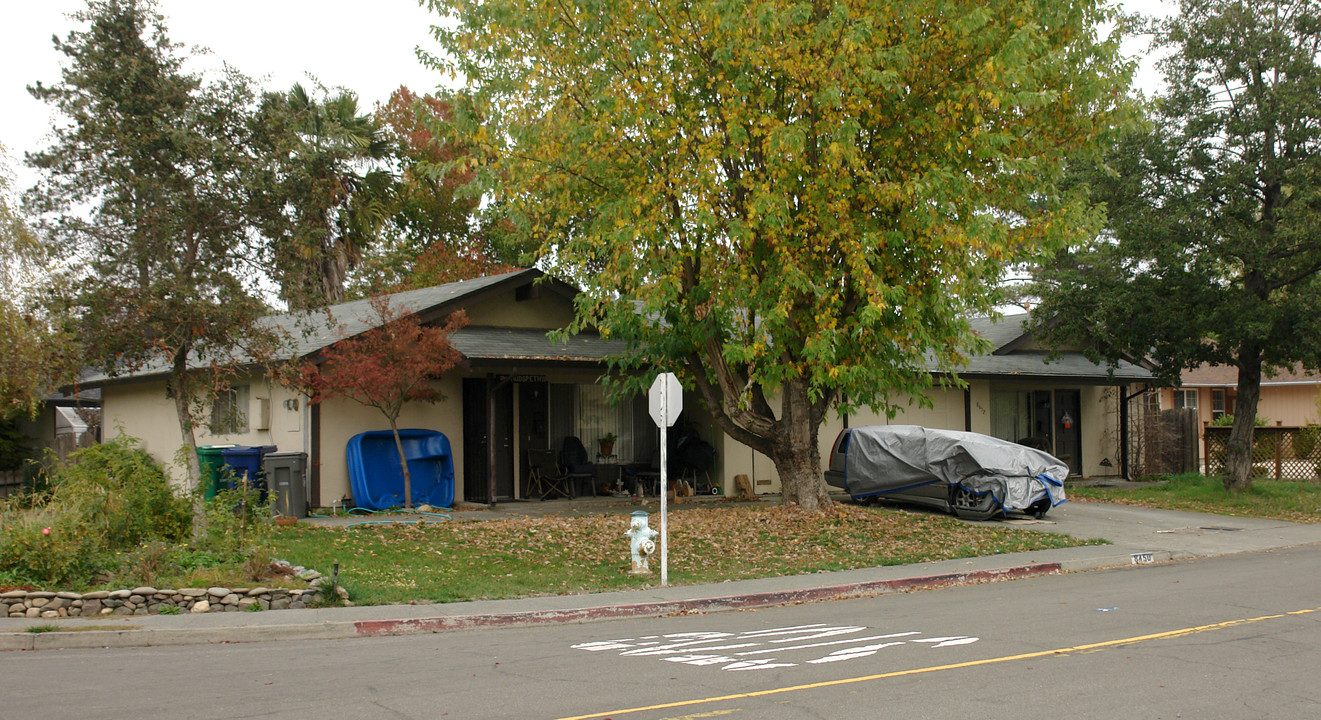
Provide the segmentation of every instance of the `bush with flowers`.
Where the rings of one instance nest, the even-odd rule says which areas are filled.
[[[0,505],[0,583],[49,587],[74,588],[87,586],[97,573],[115,568],[117,553],[123,553],[150,541],[177,543],[187,538],[191,524],[191,511],[187,499],[174,494],[163,469],[131,438],[122,438],[80,450],[50,473],[50,489],[38,497]]]

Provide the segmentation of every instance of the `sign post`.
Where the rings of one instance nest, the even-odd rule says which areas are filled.
[[[668,427],[673,425],[682,409],[682,387],[673,373],[661,373],[651,385],[648,396],[649,413],[660,429],[660,453],[661,553],[661,584],[666,587],[668,580],[668,539],[667,516],[668,466]]]

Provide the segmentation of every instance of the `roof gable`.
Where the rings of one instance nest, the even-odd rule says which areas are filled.
[[[991,353],[970,357],[959,374],[971,376],[1009,376],[1069,378],[1091,382],[1111,382],[1115,380],[1135,382],[1152,382],[1154,378],[1150,371],[1136,364],[1121,359],[1113,369],[1094,362],[1077,350],[1069,349],[1052,352],[1041,345],[1033,334],[1024,330],[1024,322],[1028,316],[1020,314],[999,318],[974,318],[969,321],[973,330],[992,344]]]

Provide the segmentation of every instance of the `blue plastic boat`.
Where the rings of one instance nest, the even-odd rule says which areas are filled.
[[[356,506],[372,510],[381,510],[404,506],[404,482],[398,453],[392,433],[388,430],[359,433],[351,438],[346,449],[352,495]],[[399,434],[410,473],[412,505],[428,504],[438,507],[448,507],[453,503],[455,474],[450,443],[445,435],[437,431],[421,429],[400,429]]]

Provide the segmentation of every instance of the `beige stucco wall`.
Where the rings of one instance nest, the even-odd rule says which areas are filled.
[[[522,301],[516,299],[515,291],[511,289],[466,310],[470,326],[479,326],[556,329],[566,327],[574,318],[574,311],[570,300],[543,287],[540,297]]]
[[[126,434],[139,438],[148,452],[169,468],[174,482],[182,482],[186,471],[174,461],[182,442],[172,400],[166,397],[163,381],[109,386],[103,389],[104,437],[110,439]],[[276,447],[280,452],[309,452],[306,429],[309,422],[309,409],[305,399],[278,385],[258,376],[249,376],[249,431],[244,433],[212,435],[204,425],[195,429],[198,446],[227,444]],[[378,410],[341,398],[324,402],[320,409],[322,429],[321,454],[321,500],[326,503],[351,495],[345,450],[349,439],[359,432],[390,429],[388,422]],[[461,388],[456,376],[436,383],[447,399],[433,405],[414,403],[406,407],[399,418],[399,427],[438,430],[450,438],[457,472],[461,473],[462,457]],[[263,398],[270,401],[269,426],[261,430],[259,418]],[[456,497],[463,490],[460,476],[456,482]]]
[[[187,473],[174,464],[175,455],[182,442],[173,402],[167,397],[164,382],[142,382],[122,385],[106,386],[102,390],[103,426],[103,440],[112,440],[126,435],[138,438],[149,453],[170,470],[172,479],[181,483]]]
[[[1114,387],[1094,386],[1085,386],[1080,389],[1082,444],[1082,472],[1085,477],[1118,475],[1121,467],[1119,413],[1119,389]],[[1109,461],[1109,466],[1102,465],[1102,461]]]
[[[942,429],[963,430],[969,419],[972,432],[991,434],[990,402],[991,383],[983,378],[968,381],[969,417],[965,418],[964,390],[956,388],[935,388],[928,395],[932,401],[932,408],[906,404],[892,420],[866,409],[857,411],[848,418],[848,426],[899,424],[913,424]],[[1082,409],[1081,430],[1084,477],[1117,475],[1119,464],[1119,434],[1118,389],[1113,387],[1060,385],[1059,389],[1079,389]],[[769,458],[725,436],[720,447],[722,459],[720,480],[728,493],[733,491],[733,476],[740,473],[749,475],[759,493],[778,493],[780,489],[778,474]],[[822,470],[826,469],[834,441],[844,426],[843,419],[832,413],[823,424],[819,436]],[[1039,389],[1056,389],[1054,386],[1023,385]],[[1100,464],[1106,459],[1110,460],[1109,468]]]
[[[1321,394],[1321,384],[1263,384],[1258,404],[1257,415],[1268,420],[1270,425],[1299,426],[1321,421],[1321,409],[1318,405],[1318,399]],[[1190,387],[1185,389],[1197,391],[1199,423],[1212,422],[1212,387]],[[1162,409],[1172,409],[1174,389],[1164,387],[1160,392]],[[1232,396],[1235,392],[1235,388],[1225,387],[1226,393]]]
[[[321,456],[320,501],[326,506],[351,494],[346,452],[348,441],[358,433],[377,430],[390,430],[389,423],[379,410],[342,398],[322,403],[320,410],[321,424]],[[448,376],[434,384],[446,398],[435,404],[411,403],[404,408],[398,420],[399,428],[413,428],[439,431],[450,440],[456,472],[455,498],[461,500],[462,486],[463,446],[461,408],[461,380],[455,376]]]
[[[1318,422],[1318,416],[1321,412],[1317,405],[1318,393],[1318,385],[1263,385],[1259,402],[1259,414],[1269,419],[1270,424],[1282,424],[1286,426],[1298,426]]]
[[[102,387],[103,425],[103,438],[107,440],[126,435],[138,438],[149,453],[169,469],[172,479],[177,483],[182,483],[187,474],[183,466],[176,463],[178,452],[183,443],[173,399],[167,398],[164,381],[149,381]],[[245,384],[249,386],[248,433],[212,435],[204,424],[195,429],[195,438],[199,446],[225,444],[262,446],[273,445],[285,452],[306,451],[302,429],[306,410],[305,402],[299,401],[296,409],[286,407],[284,402],[297,396],[257,374],[235,380],[234,385]],[[264,400],[269,402],[269,423],[263,428],[261,408]],[[209,416],[210,402],[201,403],[200,421],[205,422]]]

